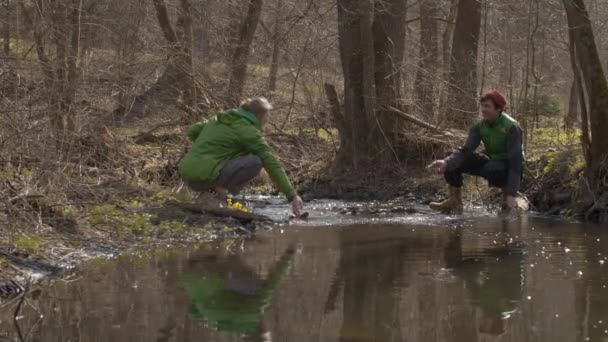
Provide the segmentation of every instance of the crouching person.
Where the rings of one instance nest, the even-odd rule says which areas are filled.
[[[461,189],[463,185],[463,174],[468,174],[485,178],[491,187],[498,187],[503,189],[503,210],[509,210],[517,207],[517,197],[520,185],[524,160],[524,154],[522,146],[522,132],[518,123],[511,117],[504,112],[506,101],[503,95],[494,91],[483,95],[480,101],[482,120],[470,129],[468,137],[464,145],[445,159],[435,161],[428,166],[444,176],[450,187],[449,197],[446,201],[430,203],[432,209],[448,214],[460,214],[463,210],[463,205]],[[482,154],[474,152],[482,141],[485,149]]]
[[[223,111],[206,121],[197,123],[191,126],[188,131],[188,137],[193,146],[179,164],[179,171],[182,178],[190,188],[201,193],[203,207],[218,207],[221,199],[228,192],[234,195],[238,194],[245,186],[257,176],[260,172],[264,168],[276,186],[287,198],[290,202],[295,215],[299,216],[303,206],[303,202],[292,185],[281,164],[271,151],[262,134],[261,129],[269,114],[272,107],[268,100],[262,97],[244,100],[239,108]]]

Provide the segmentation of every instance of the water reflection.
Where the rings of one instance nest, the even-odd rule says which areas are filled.
[[[446,255],[446,267],[464,282],[470,302],[475,306],[475,320],[480,337],[485,335],[491,340],[495,340],[507,332],[509,319],[517,312],[518,304],[522,297],[523,280],[523,265],[524,259],[519,241],[512,238],[521,236],[523,226],[521,221],[511,221],[503,220],[500,225],[501,231],[492,237],[491,241],[480,239],[475,246],[467,248],[463,241],[462,231],[455,232],[448,246],[449,251]]]
[[[192,301],[191,312],[195,318],[205,320],[210,328],[226,332],[236,333],[251,341],[271,341],[271,335],[263,323],[263,318],[265,310],[270,303],[278,288],[291,268],[294,256],[294,247],[288,247],[265,279],[253,270],[251,266],[245,264],[242,254],[197,254],[188,261],[188,265],[182,277],[182,283]]]
[[[492,218],[481,218],[462,226],[442,226],[367,225],[334,227],[285,227],[244,242],[242,247],[227,249],[225,245],[213,245],[194,250],[181,250],[128,257],[106,262],[96,262],[82,270],[82,278],[73,282],[53,282],[25,301],[19,322],[25,341],[240,341],[244,340],[303,341],[449,341],[460,342],[483,341],[605,341],[608,336],[608,310],[607,233],[603,229],[543,219],[504,221]],[[13,321],[14,304],[0,309],[0,339],[20,340]],[[294,245],[304,246],[294,253]]]
[[[368,341],[373,340],[390,342],[402,340],[399,305],[401,301],[401,294],[398,287],[394,286],[397,280],[403,281],[403,261],[409,250],[409,241],[379,236],[365,244],[352,237],[353,231],[346,231],[339,234],[340,255],[328,301],[325,306],[328,309],[334,306],[331,302],[337,297],[337,287],[343,287],[343,318],[340,330],[340,341]]]

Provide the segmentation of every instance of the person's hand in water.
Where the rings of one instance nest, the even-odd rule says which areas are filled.
[[[291,206],[293,214],[298,218],[303,214],[304,201],[299,197],[301,196],[296,196],[292,199],[291,204]]]
[[[439,174],[444,174],[447,168],[447,163],[445,160],[441,159],[439,160],[437,160],[428,165],[427,168],[432,170]]]

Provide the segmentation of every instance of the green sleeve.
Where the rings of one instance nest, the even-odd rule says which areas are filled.
[[[253,154],[258,156],[261,160],[264,168],[280,192],[281,192],[286,196],[288,200],[292,200],[297,194],[294,188],[284,170],[280,162],[271,151],[266,141],[259,130],[258,130],[252,126],[243,130],[244,138],[244,144],[248,151]]]
[[[294,256],[293,252],[286,252],[275,266],[271,273],[269,275],[265,282],[264,286],[261,292],[262,303],[264,303],[264,306],[268,305],[272,299],[276,291],[279,287],[283,280],[288,274],[293,266]]]
[[[199,122],[189,127],[188,132],[188,138],[193,142],[197,139],[206,124],[206,122]]]

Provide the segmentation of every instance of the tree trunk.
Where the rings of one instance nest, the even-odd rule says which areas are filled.
[[[179,56],[179,60],[177,64],[183,68],[183,73],[186,78],[180,81],[185,83],[182,87],[184,103],[191,108],[195,108],[197,100],[197,89],[194,74],[193,51],[194,42],[193,39],[193,31],[192,8],[189,0],[180,0],[181,6],[181,14],[180,19],[178,22],[181,35],[178,37],[181,45],[181,52]]]
[[[3,33],[4,53],[6,56],[10,56],[10,40],[11,34],[10,29],[11,15],[10,11],[11,7],[10,5],[10,1],[5,0],[4,5],[2,10],[3,22]]]
[[[424,117],[431,118],[435,117],[435,102],[436,98],[435,89],[435,82],[437,77],[439,58],[438,35],[438,22],[437,20],[439,5],[436,0],[420,1],[420,57],[416,78],[415,87],[420,109]]]
[[[447,111],[447,105],[450,88],[448,82],[449,81],[450,69],[451,43],[453,39],[453,33],[455,26],[455,21],[457,12],[458,0],[449,0],[449,4],[450,8],[446,20],[445,28],[442,35],[442,47],[441,88],[440,100],[436,120],[439,121],[443,120]]]
[[[340,137],[340,147],[336,156],[335,165],[345,165],[348,161],[351,150],[350,143],[350,138],[348,135],[348,125],[347,125],[335,87],[331,84],[325,82],[324,87],[325,93],[329,103],[333,124],[338,130]]]
[[[376,113],[377,119],[370,123],[370,127],[375,128],[370,131],[370,138],[369,145],[376,148],[377,156],[384,160],[390,160],[395,156],[394,147],[397,142],[397,128],[400,124],[396,117],[390,112],[389,107],[401,107],[398,100],[401,94],[402,74],[401,70],[403,65],[406,27],[406,0],[384,0],[375,2],[374,10],[373,37],[375,76]]]
[[[64,95],[64,103],[67,110],[64,114],[66,116],[65,121],[67,130],[71,132],[75,131],[74,110],[73,106],[79,81],[79,68],[78,63],[80,47],[81,29],[82,0],[71,0],[72,7],[70,17],[71,30],[70,51],[67,61],[68,66],[66,91]]]
[[[595,39],[589,17],[583,0],[563,0],[566,11],[571,41],[574,41],[575,52],[573,57],[582,75],[582,85],[587,95],[591,137],[590,156],[591,161],[588,174],[594,183],[598,180],[600,167],[605,164],[608,156],[608,114],[608,86],[596,46]]]
[[[569,99],[568,111],[564,120],[564,124],[567,129],[573,129],[576,123],[579,122],[580,115],[579,108],[579,91],[578,89],[579,85],[576,78],[571,83]]]
[[[345,154],[349,157],[344,162],[348,165],[339,165],[347,168],[351,166],[357,169],[362,155],[366,154],[367,149],[368,115],[364,96],[363,59],[361,44],[361,20],[358,3],[351,0],[337,0],[338,10],[338,25],[340,53],[342,64],[344,83],[344,116],[349,138],[349,143],[344,145],[352,150]]]
[[[232,56],[229,82],[226,98],[234,104],[237,104],[241,99],[246,79],[248,61],[251,47],[255,34],[256,29],[260,18],[263,4],[263,0],[250,0],[247,14],[240,27],[238,41]]]
[[[478,93],[477,65],[478,47],[481,23],[481,4],[480,0],[460,0],[458,6],[456,22],[452,46],[450,64],[448,105],[453,116],[454,121],[459,128],[466,128],[476,120],[478,111],[477,95]]]
[[[273,38],[273,44],[272,57],[269,74],[268,89],[270,91],[276,91],[277,74],[278,76],[280,53],[280,46],[283,39],[281,35],[282,13],[282,9],[284,0],[277,0],[277,6],[276,10],[274,27]]]
[[[393,145],[395,141],[395,121],[386,109],[390,106],[397,106],[401,83],[400,68],[402,62],[405,37],[405,14],[406,2],[402,0],[393,0],[373,2],[369,0],[354,1],[338,0],[338,25],[340,52],[344,81],[344,129],[348,130],[349,142],[343,145],[351,149],[342,167],[352,167],[357,169],[394,156]]]
[[[65,125],[63,113],[68,109],[64,100],[65,93],[67,92],[66,86],[67,82],[67,42],[68,32],[67,28],[68,18],[67,14],[68,6],[58,1],[53,5],[52,24],[53,39],[56,49],[56,53],[54,71],[54,85],[51,91],[53,97],[50,101],[54,102],[54,106],[51,106],[50,117],[51,123],[54,128],[59,131],[64,129]]]

